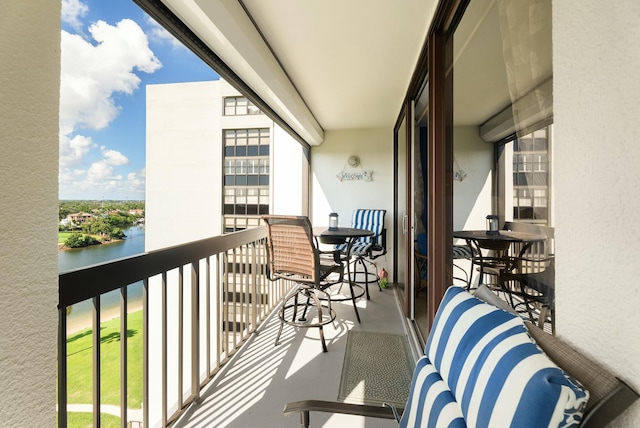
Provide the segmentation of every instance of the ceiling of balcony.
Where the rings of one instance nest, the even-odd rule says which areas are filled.
[[[390,1],[352,0],[308,1],[270,0],[242,0],[293,82],[323,128],[334,129],[393,125],[399,112],[404,95],[426,36],[431,16],[432,1]]]
[[[436,0],[371,1],[367,0],[331,0],[311,1],[289,0],[250,0],[215,2],[207,0],[162,0],[166,5],[246,82],[286,120],[295,128],[304,126],[309,134],[302,137],[312,144],[320,144],[324,130],[353,129],[375,127],[391,127],[395,122],[426,36],[435,7]]]
[[[369,0],[231,0],[221,1],[199,0],[161,0],[184,23],[293,129],[310,145],[322,144],[325,131],[363,128],[392,127],[397,118],[438,2],[434,0],[373,1]],[[500,19],[496,0],[473,0],[467,10],[454,36],[454,122],[459,125],[479,125],[512,103],[507,80],[504,52],[505,43],[514,52],[523,51],[518,36],[524,27],[518,22],[519,33],[504,28],[506,11]],[[542,37],[523,37],[527,51],[540,44],[544,53],[531,69],[525,61],[526,73],[516,70],[516,82],[520,88],[532,88],[551,75],[550,29]],[[550,7],[533,17],[550,26]],[[520,10],[525,18],[529,16],[527,6],[515,8],[516,3],[509,3],[511,11]]]

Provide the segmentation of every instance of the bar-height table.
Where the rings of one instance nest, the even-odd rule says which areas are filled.
[[[331,301],[352,300],[355,310],[358,322],[361,322],[356,303],[356,299],[364,295],[364,287],[361,294],[354,295],[354,286],[362,288],[352,278],[350,264],[351,250],[354,243],[360,238],[373,236],[375,234],[372,231],[365,229],[350,228],[340,227],[335,230],[331,230],[321,227],[314,227],[313,231],[315,236],[319,238],[320,243],[336,245],[334,244],[348,243],[344,258],[347,266],[347,278],[351,294],[351,298],[337,299]]]
[[[522,232],[504,230],[500,230],[496,232],[488,232],[484,230],[476,230],[464,231],[453,231],[453,238],[464,239],[472,251],[472,270],[474,265],[479,265],[479,284],[483,282],[485,268],[496,263],[501,263],[501,267],[508,271],[512,270],[514,266],[515,258],[509,257],[508,252],[509,248],[514,244],[522,244],[518,253],[518,258],[522,258],[524,254],[534,243],[544,241],[548,238],[542,235]],[[494,250],[499,253],[497,257],[490,257],[483,255],[482,250]],[[468,287],[470,287],[472,275],[470,271]]]

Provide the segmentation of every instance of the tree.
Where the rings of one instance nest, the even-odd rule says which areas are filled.
[[[79,232],[73,232],[67,239],[64,243],[65,246],[69,248],[79,248],[86,247],[92,245],[99,244],[100,242],[91,236],[85,235]]]
[[[116,227],[114,228],[113,228],[109,234],[109,236],[113,239],[122,239],[126,237],[125,233],[120,228]]]

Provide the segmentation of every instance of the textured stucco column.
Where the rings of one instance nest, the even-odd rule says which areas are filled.
[[[640,390],[640,334],[637,329],[640,324],[640,288],[637,283],[640,276],[640,47],[640,2],[633,0],[606,2],[599,0],[553,0],[554,128],[554,139],[556,230],[556,287],[557,333],[608,366],[636,389]],[[611,424],[616,427],[640,427],[640,401]]]
[[[51,427],[56,426],[57,276],[58,148],[58,125],[60,62],[60,1],[3,1],[0,16],[0,239],[0,426],[13,427]]]

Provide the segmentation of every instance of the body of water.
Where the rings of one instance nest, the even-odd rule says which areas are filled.
[[[128,237],[124,240],[108,244],[103,244],[82,248],[59,251],[58,258],[58,271],[63,272],[119,259],[138,254],[144,253],[144,247],[145,235],[144,228],[139,226],[135,226],[123,231]]]
[[[143,227],[135,226],[124,231],[127,236],[125,240],[108,244],[97,245],[84,248],[58,251],[58,272],[73,270],[144,253],[145,232]],[[92,301],[85,301],[74,305],[71,312],[67,317],[68,333],[72,333],[92,325]],[[118,289],[101,297],[101,320],[109,319],[119,315],[119,304],[120,294]],[[142,294],[142,281],[128,286],[128,311],[136,310],[141,306]]]

